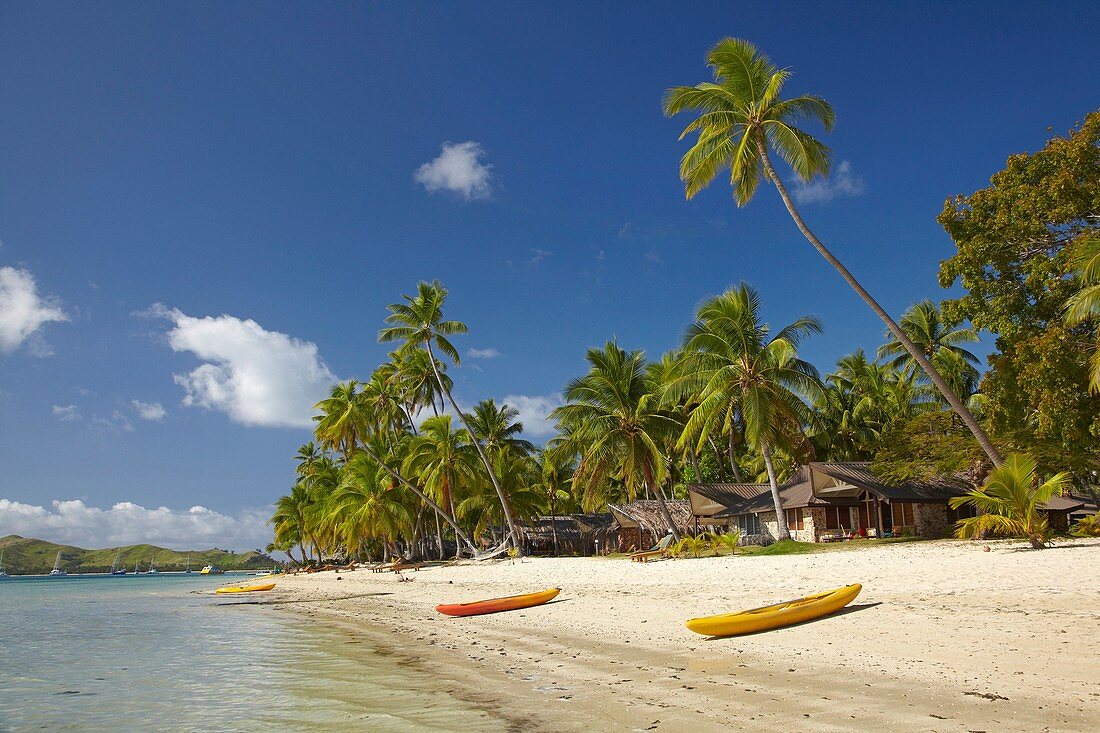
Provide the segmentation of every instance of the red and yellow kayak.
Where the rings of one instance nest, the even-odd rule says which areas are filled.
[[[687,628],[699,634],[710,636],[732,636],[774,629],[821,617],[836,612],[852,601],[861,591],[861,584],[853,584],[841,588],[777,604],[734,613],[695,618],[686,622]]]
[[[264,584],[257,584],[245,586],[230,586],[218,588],[215,592],[218,594],[243,593],[265,591],[269,591],[275,588],[276,583],[268,583]]]
[[[450,616],[468,616],[486,614],[525,608],[541,605],[555,598],[560,592],[561,588],[552,588],[539,592],[459,604],[442,604],[437,606],[437,611]]]

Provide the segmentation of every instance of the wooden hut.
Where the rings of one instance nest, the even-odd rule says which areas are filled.
[[[668,533],[667,522],[656,500],[641,500],[626,504],[608,506],[614,518],[614,526],[617,530],[617,550],[623,552],[650,548]],[[680,534],[691,534],[694,526],[690,502],[686,500],[672,500],[666,502],[670,514]]]
[[[540,517],[521,529],[527,553],[533,555],[594,555],[599,549],[607,547],[613,535],[614,517],[609,513],[590,513]]]

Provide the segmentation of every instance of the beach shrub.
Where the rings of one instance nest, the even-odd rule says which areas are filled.
[[[1081,537],[1100,537],[1100,513],[1083,518],[1072,527],[1071,534]]]
[[[714,555],[717,556],[720,549],[724,548],[728,549],[730,554],[735,554],[740,542],[741,536],[740,531],[735,528],[723,534],[715,534],[711,536],[711,545]]]
[[[1037,465],[1034,459],[1022,454],[1011,454],[1002,466],[993,470],[984,485],[964,496],[951,498],[948,502],[952,508],[971,506],[979,512],[977,516],[958,520],[955,535],[960,538],[978,538],[988,534],[1025,537],[1036,550],[1046,546],[1051,534],[1046,513],[1041,509],[1052,496],[1059,495],[1069,484],[1069,473],[1059,473],[1042,484],[1038,483]]]

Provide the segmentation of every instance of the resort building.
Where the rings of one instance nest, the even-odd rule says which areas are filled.
[[[539,517],[528,525],[521,528],[526,553],[533,555],[569,555],[590,556],[607,549],[614,541],[613,518],[610,513],[595,513],[583,514],[575,514]]]
[[[967,509],[955,510],[948,506],[948,499],[967,493],[969,487],[964,481],[945,478],[891,484],[875,476],[866,462],[813,462],[798,469],[793,476],[779,486],[783,518],[793,539],[806,542],[822,542],[858,536],[881,537],[908,535],[938,537],[947,536],[959,518],[973,515]],[[746,543],[774,541],[778,535],[778,523],[769,484],[692,484],[688,486],[692,520],[696,527],[737,528]]]

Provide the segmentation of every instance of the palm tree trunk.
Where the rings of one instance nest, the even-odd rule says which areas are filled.
[[[689,448],[688,447],[687,454],[694,470],[695,478],[696,483],[703,483],[703,479],[697,454],[693,449]]]
[[[758,138],[756,142],[765,171],[778,190],[785,206],[801,232],[825,260],[834,267],[844,279],[882,320],[890,331],[920,365],[936,387],[967,426],[993,464],[998,467],[1004,463],[1003,459],[980,424],[923,353],[901,329],[898,325],[862,286],[847,269],[820,241],[808,227],[795,207],[784,185],[775,171],[769,159],[766,146],[762,138]]]
[[[790,540],[791,538],[787,525],[785,514],[782,508],[776,475],[774,468],[770,446],[766,443],[761,443],[761,449],[769,479],[772,497],[777,520],[777,537],[779,541]]]
[[[741,483],[742,479],[736,459],[735,448],[735,435],[732,425],[731,427],[728,442],[728,457],[735,480],[737,483]]]
[[[459,418],[470,434],[474,445],[484,465],[500,501],[515,550],[521,550],[521,538],[504,492],[476,433],[469,423],[465,414],[458,406],[450,392],[442,380],[429,339],[425,342],[432,368],[441,389]]]
[[[661,513],[667,524],[667,527],[676,542],[680,542],[681,536],[673,520],[666,504],[663,493],[656,484],[648,459],[643,458],[643,467],[647,488],[651,486],[656,497]]]

